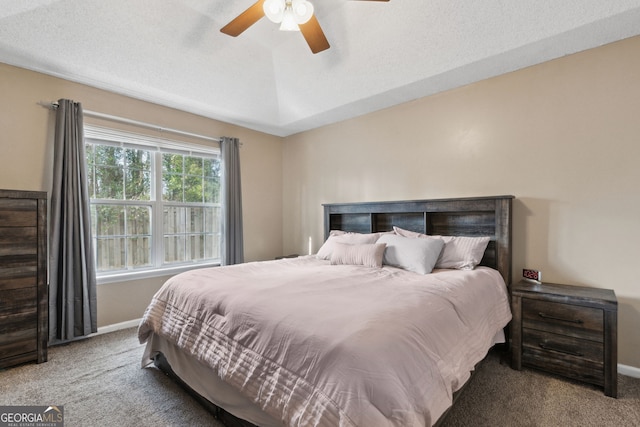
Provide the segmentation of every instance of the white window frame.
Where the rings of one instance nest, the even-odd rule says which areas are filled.
[[[85,143],[94,143],[119,147],[141,149],[150,151],[154,157],[152,170],[153,178],[151,182],[151,200],[120,200],[100,199],[95,202],[99,204],[130,205],[143,205],[150,206],[152,211],[151,228],[152,241],[151,256],[153,267],[97,273],[97,283],[102,284],[172,275],[195,268],[211,267],[220,265],[220,259],[209,261],[188,261],[184,263],[170,264],[164,264],[163,212],[165,205],[175,205],[188,206],[189,202],[162,201],[162,188],[158,188],[162,181],[162,153],[198,156],[220,159],[220,147],[194,144],[134,133],[120,130],[85,124],[84,129]],[[222,245],[222,235],[220,231],[220,245]],[[209,205],[220,207],[221,203]],[[204,206],[200,203],[196,203],[197,207]]]

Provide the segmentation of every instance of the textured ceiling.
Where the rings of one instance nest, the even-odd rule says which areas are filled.
[[[340,0],[313,0],[318,19],[332,47],[314,56],[299,33],[278,32],[278,26],[263,18],[235,39],[218,30],[256,0],[0,0],[0,61],[276,135],[285,136],[366,113],[614,41],[640,34],[640,0],[391,0],[387,2]]]

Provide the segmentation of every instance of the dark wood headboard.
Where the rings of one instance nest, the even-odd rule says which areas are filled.
[[[466,236],[490,236],[491,240],[485,252],[481,265],[492,267],[499,271],[509,287],[511,283],[512,257],[512,201],[515,196],[483,197],[401,201],[324,204],[324,220],[325,240],[331,230],[339,230],[364,233],[391,231],[394,226],[413,231],[431,235]]]

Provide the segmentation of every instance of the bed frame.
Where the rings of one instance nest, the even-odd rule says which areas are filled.
[[[511,283],[512,245],[512,204],[513,196],[485,197],[379,202],[324,204],[324,231],[326,240],[331,230],[338,230],[365,233],[391,231],[394,226],[413,231],[431,235],[468,236],[490,236],[491,240],[485,252],[481,265],[492,267],[500,272],[508,287]],[[257,427],[252,424],[236,417],[210,402],[192,389],[174,373],[166,359],[161,353],[154,358],[154,364],[172,378],[214,415],[219,420],[228,427]],[[454,403],[463,390],[454,393]],[[446,411],[436,425],[440,424],[447,415]]]

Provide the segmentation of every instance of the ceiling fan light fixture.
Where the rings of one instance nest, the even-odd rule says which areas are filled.
[[[288,3],[284,11],[282,22],[280,27],[280,31],[299,31],[299,27],[294,13],[292,7]]]
[[[266,0],[263,4],[263,10],[265,14],[269,20],[275,23],[281,23],[283,20],[285,8],[285,0]]]
[[[312,16],[314,12],[314,7],[309,1],[305,0],[292,0],[292,7],[297,24],[303,24],[309,21]]]
[[[308,0],[265,0],[263,4],[263,10],[268,19],[275,23],[281,23],[280,30],[285,31],[299,31],[298,25],[306,23],[310,20],[314,12],[314,7]]]

